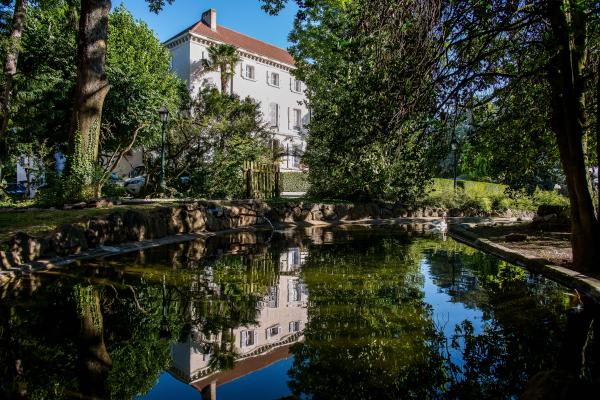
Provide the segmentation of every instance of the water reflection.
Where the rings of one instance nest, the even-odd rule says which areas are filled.
[[[202,321],[193,325],[186,341],[174,344],[172,349],[173,363],[170,371],[183,381],[191,383],[203,393],[205,399],[216,399],[216,385],[221,385],[288,357],[291,345],[303,339],[303,332],[308,320],[307,310],[308,290],[299,275],[300,268],[308,252],[298,247],[291,247],[283,250],[273,258],[277,259],[278,274],[266,289],[264,296],[256,304],[257,311],[254,321],[238,326],[229,326],[228,332],[222,331],[215,333],[200,316],[206,315],[206,308],[194,303],[191,310],[195,320]],[[211,298],[221,295],[221,285],[215,282],[214,268],[210,267],[206,269],[206,281],[212,290]],[[227,352],[228,358],[224,363],[223,352]]]
[[[91,262],[12,283],[0,290],[0,398],[89,398],[108,399],[155,398],[200,398],[206,399],[247,398],[380,399],[395,398],[513,398],[525,392],[584,393],[598,387],[600,361],[598,312],[563,287],[511,265],[427,232],[425,225],[380,228],[348,227],[341,229],[310,228],[276,233],[245,232]]]

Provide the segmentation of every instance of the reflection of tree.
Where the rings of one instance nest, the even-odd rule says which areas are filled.
[[[448,344],[460,354],[461,359],[449,357],[449,366],[457,373],[449,388],[450,397],[473,398],[508,397],[518,395],[537,372],[556,368],[560,349],[564,346],[563,333],[565,326],[566,297],[561,287],[550,281],[528,273],[523,269],[478,252],[430,251],[427,255],[430,271],[437,286],[450,296],[451,301],[463,303],[466,307],[479,309],[484,317],[479,333],[471,322],[466,320],[456,326]]]
[[[106,384],[108,375],[112,366],[112,362],[104,341],[104,320],[101,309],[99,289],[92,286],[83,286],[78,284],[74,286],[73,296],[77,311],[77,316],[80,321],[79,352],[78,356],[80,380],[79,387],[83,397],[92,398],[106,398],[108,394],[108,388]]]
[[[439,336],[431,319],[431,310],[423,301],[423,279],[407,245],[396,239],[364,241],[312,248],[303,272],[303,278],[310,290],[309,323],[305,331],[305,341],[292,349],[295,359],[290,375],[290,386],[296,395],[304,394],[316,399],[359,398],[423,398],[434,397],[444,385],[443,359],[437,351]]]
[[[3,303],[0,309],[7,319],[1,318],[6,329],[0,330],[0,398],[41,398],[46,399],[70,397],[127,399],[149,390],[170,361],[170,342],[162,342],[159,338],[162,315],[160,306],[162,295],[161,286],[138,281],[134,293],[131,289],[121,290],[103,285],[89,285],[66,279],[56,280],[52,279],[44,282],[35,296],[18,299],[9,304]],[[20,371],[15,368],[16,364],[20,365]],[[174,321],[172,327],[178,329]]]

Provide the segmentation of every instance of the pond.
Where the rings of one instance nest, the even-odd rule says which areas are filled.
[[[307,228],[272,232],[243,232],[82,263],[15,281],[0,291],[0,398],[31,399],[78,398],[121,399],[357,399],[518,398],[530,381],[546,371],[563,371],[577,378],[577,388],[590,388],[598,379],[600,365],[599,324],[590,323],[596,314],[591,305],[583,305],[575,292],[539,276],[460,244],[419,224],[382,227]]]

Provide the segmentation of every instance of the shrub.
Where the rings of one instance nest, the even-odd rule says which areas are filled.
[[[308,181],[308,177],[306,173],[298,172],[283,172],[280,174],[281,178],[281,192],[308,192],[310,186]]]
[[[126,196],[126,191],[123,185],[112,182],[107,182],[102,188],[102,196],[108,198],[120,198]]]
[[[533,195],[533,200],[536,205],[565,206],[565,207],[569,206],[569,199],[566,197],[554,191],[544,191],[536,189]]]
[[[453,181],[449,179],[433,179],[430,192],[421,202],[425,205],[462,210],[473,209],[488,213],[494,211],[502,212],[511,209],[527,211],[536,211],[540,205],[568,207],[569,199],[553,191],[544,191],[537,189],[532,196],[523,191],[510,191],[506,185],[485,182],[465,181],[458,181],[458,189],[454,192]]]

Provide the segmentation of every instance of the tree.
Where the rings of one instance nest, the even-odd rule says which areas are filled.
[[[295,75],[306,82],[308,99],[312,112],[309,128],[308,147],[303,160],[309,167],[309,178],[312,188],[320,196],[353,199],[382,198],[392,200],[414,200],[425,188],[431,173],[430,167],[434,162],[430,153],[431,135],[428,118],[435,100],[432,89],[432,77],[429,62],[434,41],[437,12],[436,3],[428,1],[343,1],[335,2],[323,0],[307,3],[298,1],[300,9],[290,38],[293,44],[291,51],[297,61]],[[276,12],[284,2],[271,2],[269,11]]]
[[[573,253],[573,264],[576,268],[587,271],[600,271],[600,212],[596,215],[588,181],[588,174],[583,143],[585,119],[585,95],[587,66],[587,54],[590,46],[588,32],[590,23],[598,24],[596,2],[571,0],[563,1],[554,0],[544,3],[545,16],[550,25],[550,34],[547,44],[550,56],[548,64],[548,79],[551,89],[551,98],[552,108],[551,119],[568,185],[571,210],[571,238]],[[596,157],[600,161],[600,153]]]
[[[248,161],[261,161],[265,162],[269,161],[268,132],[263,123],[259,104],[250,98],[241,99],[235,95],[224,94],[215,88],[205,88],[199,92],[198,96],[192,103],[193,112],[191,118],[181,118],[171,131],[168,159],[168,184],[185,192],[187,196],[218,198],[244,197],[244,187],[243,162]],[[187,176],[191,179],[187,185],[177,184],[180,176]]]
[[[108,35],[109,15],[111,7],[111,0],[81,0],[80,20],[77,39],[77,75],[76,84],[73,96],[73,108],[69,133],[69,156],[67,166],[68,182],[67,180],[68,195],[72,200],[89,198],[94,195],[93,182],[94,171],[99,152],[101,120],[104,100],[110,88],[105,68],[106,56],[106,43]],[[173,0],[147,0],[152,11],[158,12],[167,3],[172,3]]]
[[[2,178],[2,165],[6,156],[6,138],[10,113],[10,104],[12,96],[13,86],[13,81],[17,71],[17,64],[19,52],[20,41],[22,36],[27,7],[27,0],[15,0],[9,40],[4,60],[4,65],[2,85],[0,96],[0,111],[1,115],[0,128],[0,181]]]
[[[220,71],[221,91],[224,95],[227,93],[229,84],[232,80],[235,73],[235,66],[240,60],[237,50],[234,46],[226,44],[217,44],[209,47],[208,51],[210,59],[210,65],[205,66],[205,71],[216,70]]]
[[[96,186],[96,194],[100,193],[101,187],[110,176],[123,156],[133,148],[155,148],[161,141],[161,124],[157,110],[163,106],[171,110],[179,110],[188,106],[189,97],[185,83],[170,70],[171,55],[147,25],[140,21],[136,21],[131,13],[122,5],[114,9],[110,16],[106,68],[107,76],[112,88],[106,97],[102,122],[100,152],[104,171]]]
[[[308,74],[302,75],[303,67],[300,62],[299,73],[306,78],[314,113],[312,131],[320,133],[321,119],[327,118],[327,109],[322,109],[318,101],[322,91],[335,98],[357,91],[350,87],[339,93],[335,90],[339,82],[369,81],[369,71],[378,71],[374,76],[377,82],[385,82],[386,71],[399,82],[428,82],[422,77],[431,78],[432,86],[421,86],[434,93],[436,106],[425,109],[431,119],[452,108],[452,102],[471,109],[493,101],[500,93],[518,88],[528,77],[543,77],[549,90],[548,114],[569,191],[571,210],[571,235],[574,268],[584,271],[598,271],[600,267],[600,223],[590,194],[584,137],[588,130],[585,116],[591,114],[585,101],[592,77],[588,55],[597,50],[598,14],[597,2],[589,0],[508,0],[485,2],[476,0],[442,1],[438,10],[424,0],[402,7],[385,2],[342,1],[338,2],[297,2],[300,7],[292,39],[298,43],[292,51],[301,60],[303,47],[313,56],[306,71],[323,69],[327,60],[336,60],[334,65],[343,66],[329,75],[325,92]],[[402,96],[383,87],[385,95],[379,103],[368,96],[368,87],[360,95],[381,114],[384,123],[367,119],[359,112],[367,109],[357,92],[350,103],[361,117],[358,122],[342,112],[347,108],[337,104],[328,112],[352,128],[353,136],[344,135],[342,129],[338,142],[319,144],[327,136],[309,140],[308,160],[318,147],[325,148],[343,148],[342,144],[351,143],[352,150],[366,145],[358,139],[377,137],[370,131],[386,133],[386,138],[375,148],[367,148],[365,155],[351,154],[356,159],[370,157],[376,160],[384,159],[382,151],[397,148],[396,136],[385,122],[397,115],[404,122],[409,115],[414,122],[414,113],[385,114],[393,109],[414,111],[400,102]],[[377,43],[386,44],[386,38],[390,40],[391,48],[382,48],[376,54],[384,54],[389,57],[376,58],[377,63],[362,65],[366,59],[361,51],[370,47],[364,45],[345,56],[360,73],[353,76],[351,67],[346,69],[343,57],[334,58],[351,44],[371,39],[383,32],[387,35],[376,39]],[[400,29],[393,18],[380,19],[390,28],[374,31],[360,28],[380,26],[370,15],[382,16],[393,10],[392,15],[401,16],[400,10],[418,6],[407,20],[431,16],[430,23],[411,24]],[[365,185],[377,182],[382,166],[375,164],[371,167],[375,174],[350,175],[360,168],[360,163],[337,175],[335,165],[345,165],[343,156],[325,163],[338,181],[349,175]],[[412,74],[389,61],[402,59],[393,49],[412,49],[404,59],[423,68]],[[271,13],[279,12],[287,0],[263,0],[263,7]],[[353,9],[355,17],[354,29],[342,29],[347,18],[339,19]],[[303,41],[310,44],[311,33],[318,40],[321,46],[302,46]],[[314,161],[327,162],[327,152],[321,151],[322,157],[312,156]],[[398,168],[401,172],[421,164],[408,157],[410,168]],[[414,104],[422,105],[427,98],[419,95]],[[372,129],[366,129],[360,124],[364,119]],[[429,43],[429,46],[410,47],[416,43]],[[333,56],[323,51],[318,54],[318,48],[329,49]],[[423,41],[427,34],[432,35],[434,40]],[[417,59],[411,61],[410,54],[418,54]],[[328,21],[332,21],[334,29],[329,29]],[[333,130],[333,124],[326,128]]]
[[[106,74],[111,86],[104,105],[100,131],[99,153],[101,157],[100,163],[92,163],[96,173],[92,188],[97,195],[122,156],[130,149],[145,146],[153,146],[160,141],[161,126],[157,112],[158,108],[165,106],[172,110],[178,110],[188,103],[186,85],[170,71],[170,55],[146,24],[135,20],[123,6],[119,6],[109,15],[110,23],[107,45]],[[11,123],[17,135],[11,135],[11,141],[22,142],[43,141],[56,149],[64,148],[68,139],[68,120],[72,105],[71,99],[76,75],[75,61],[78,9],[67,1],[62,1],[50,8],[34,6],[30,8],[22,43],[20,71],[15,81],[15,98],[13,102]]]
[[[590,34],[597,31],[598,20],[595,2],[571,0],[501,1],[488,4],[468,0],[447,3],[442,18],[444,35],[445,55],[438,71],[438,86],[443,102],[460,96],[465,102],[478,93],[487,93],[487,101],[492,101],[500,92],[517,90],[526,78],[542,76],[549,90],[547,113],[556,142],[568,188],[571,207],[571,235],[574,267],[580,270],[589,271],[599,270],[600,262],[600,223],[596,214],[589,188],[584,144],[586,107],[585,94],[590,79],[587,55],[589,50],[598,44]]]
[[[564,180],[554,134],[551,129],[549,117],[549,88],[543,77],[537,76],[522,81],[521,84],[509,91],[499,93],[493,103],[488,103],[473,110],[468,133],[461,144],[461,173],[474,180],[484,180],[489,179],[507,184],[513,189],[526,189],[529,193],[540,187],[551,191],[555,184]]]

